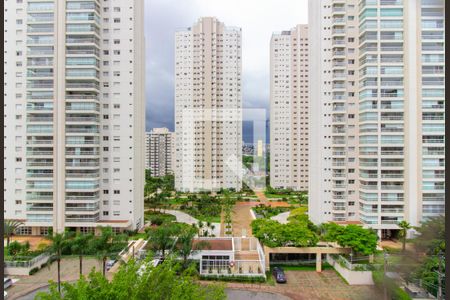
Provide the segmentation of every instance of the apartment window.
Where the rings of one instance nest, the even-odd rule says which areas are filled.
[[[114,190],[114,194],[120,194],[120,190]]]
[[[120,7],[114,7],[114,12],[120,12]]]
[[[103,216],[108,216],[109,214],[109,212],[107,211],[103,211]]]
[[[114,50],[113,53],[115,55],[120,55],[120,50]]]
[[[113,211],[113,215],[116,216],[120,216],[120,211]]]
[[[116,44],[120,44],[120,40],[119,39],[115,39],[113,43]]]
[[[114,18],[113,22],[116,23],[120,23],[120,18]]]
[[[113,205],[120,205],[120,200],[113,200]]]

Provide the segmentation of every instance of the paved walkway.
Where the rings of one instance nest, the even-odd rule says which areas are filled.
[[[234,206],[232,210],[232,224],[233,236],[236,237],[246,236],[248,237],[252,236],[251,226],[250,226],[252,219],[253,221],[250,211],[251,208],[259,204],[259,202],[237,202]]]
[[[290,214],[290,211],[286,212],[284,212],[270,218],[273,220],[277,221],[282,224],[287,224],[288,222],[288,218]]]
[[[286,297],[286,296],[274,293],[264,292],[251,291],[235,289],[226,289],[225,291],[227,295],[227,299],[234,300],[290,300],[291,298]]]
[[[194,224],[198,225],[199,220],[184,212],[177,210],[170,210],[166,209],[160,211],[163,213],[172,215],[176,217],[176,221],[180,223],[184,223],[192,225]],[[215,227],[213,233],[216,237],[220,236],[220,232],[221,224],[219,223],[212,223]],[[202,222],[205,224],[205,229],[206,227],[206,222]]]
[[[264,191],[255,191],[255,194],[258,198],[262,204],[267,204],[265,203],[269,201],[268,200],[264,193]]]

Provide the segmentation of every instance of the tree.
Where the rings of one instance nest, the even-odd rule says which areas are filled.
[[[53,235],[53,230],[50,230],[48,236],[47,234],[47,239],[51,242],[48,248],[48,252],[55,256],[57,263],[58,290],[58,292],[61,292],[61,281],[60,277],[61,265],[61,259],[63,251],[69,246],[71,236],[73,235],[70,232],[66,231],[62,233],[54,233]]]
[[[223,285],[215,284],[202,285],[195,281],[195,271],[193,266],[181,272],[178,264],[172,261],[168,260],[154,268],[151,264],[139,275],[138,271],[142,265],[132,260],[126,264],[122,265],[111,281],[109,281],[98,272],[92,271],[87,279],[83,277],[74,283],[63,283],[63,295],[59,294],[56,289],[54,283],[50,284],[50,292],[39,292],[36,297],[37,300],[58,300],[62,299],[71,300],[87,299],[100,300],[139,300],[143,299],[156,300],[164,299],[171,300],[185,299],[212,300],[225,300],[226,296]]]
[[[182,266],[184,270],[187,266],[187,262],[189,255],[199,250],[211,247],[209,243],[205,241],[198,241],[194,244],[194,238],[196,234],[196,229],[192,227],[190,228],[183,228],[178,236],[177,243],[177,250],[178,254],[182,257]]]
[[[373,254],[376,250],[378,238],[376,232],[371,229],[366,229],[361,227],[357,225],[351,224],[344,226],[337,225],[336,223],[329,223],[325,224],[322,224],[322,228],[324,231],[323,240],[336,242],[342,247],[348,247],[352,249],[355,253],[359,253],[363,255],[369,255]]]
[[[91,234],[77,234],[73,240],[71,244],[71,250],[72,254],[77,254],[79,257],[79,269],[80,277],[82,276],[82,272],[83,256],[88,253],[89,253],[89,242],[93,239],[93,235]]]
[[[274,220],[268,219],[256,219],[251,222],[253,235],[259,239],[263,244],[269,247],[280,247],[284,246],[303,247],[314,246],[318,243],[318,238],[314,231],[310,230],[306,224],[301,222],[290,222],[287,224],[282,224]]]
[[[13,220],[9,219],[4,221],[4,236],[6,237],[7,241],[7,247],[9,247],[11,237],[13,236],[18,228],[25,224],[22,222],[17,220]]]
[[[126,246],[126,239],[127,239],[126,235],[121,234],[119,235],[115,234],[110,226],[104,227],[99,227],[101,231],[101,235],[92,239],[90,245],[95,251],[98,258],[102,261],[102,265],[103,277],[106,273],[106,260],[111,257],[113,253],[119,252],[122,248]]]
[[[174,245],[174,235],[177,231],[176,227],[172,225],[165,226],[159,226],[155,228],[149,228],[148,233],[148,243],[153,251],[157,252],[161,252],[161,256],[164,260],[167,251],[170,247]]]
[[[423,222],[422,222],[421,226],[415,228],[418,234],[418,236],[412,241],[418,251],[428,253],[426,254],[433,255],[438,254],[440,251],[445,252],[445,216],[441,215],[442,216],[433,217]]]
[[[406,221],[403,220],[398,223],[398,225],[401,229],[402,245],[402,251],[404,252],[406,248],[406,245],[407,231],[412,228],[410,224]]]

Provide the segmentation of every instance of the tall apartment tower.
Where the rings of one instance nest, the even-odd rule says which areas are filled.
[[[274,188],[287,188],[304,191],[308,191],[308,151],[309,137],[308,126],[309,122],[308,107],[309,103],[308,50],[308,25],[298,25],[291,30],[273,34],[271,39],[270,60],[270,118],[271,122],[270,131],[270,185]]]
[[[98,226],[110,225],[116,230],[139,228],[143,226],[144,146],[144,134],[145,130],[143,0],[127,1],[59,1],[55,0],[29,1],[9,1],[5,13],[5,138],[4,142],[5,162],[4,218],[21,220],[25,223],[18,233],[38,235],[47,233],[50,226],[58,233],[68,228],[84,232],[92,231]]]
[[[145,135],[145,169],[148,170],[150,169],[150,132],[146,132]]]
[[[175,186],[177,190],[187,191],[218,190],[222,188],[232,188],[240,191],[242,184],[242,132],[241,55],[241,28],[227,27],[212,16],[199,19],[192,27],[177,31],[175,37],[175,113],[176,151]]]
[[[359,8],[360,45],[359,116],[359,183],[360,219],[366,225],[381,231],[382,237],[391,235],[393,230],[398,229],[397,222],[405,220],[416,227],[424,219],[444,213],[444,141],[445,137],[444,108],[445,97],[444,76],[444,0],[374,0],[362,2]]]
[[[173,163],[174,141],[174,133],[169,131],[169,129],[165,128],[155,128],[148,134],[149,146],[149,154],[148,152],[149,167],[152,176],[158,177],[167,175],[173,173]]]
[[[398,222],[405,220],[415,227],[424,219],[444,213],[444,95],[444,0],[374,0],[360,1],[359,5],[351,1],[310,1],[310,20],[322,19],[322,24],[310,25],[310,35],[322,37],[311,43],[311,66],[321,65],[321,68],[311,68],[311,81],[321,83],[320,88],[311,89],[311,117],[318,116],[316,120],[311,119],[311,160],[315,165],[310,167],[310,211],[312,219],[316,222],[339,220],[334,218],[337,205],[335,197],[343,198],[346,205],[342,221],[351,221],[350,208],[356,203],[358,220],[364,225],[378,230],[379,235],[384,238],[394,235],[398,228]],[[336,102],[336,88],[340,88],[342,83],[345,89],[344,114],[340,115],[340,104]],[[344,73],[340,75],[336,69],[340,65],[335,55],[342,54],[345,60]],[[339,130],[337,122],[342,116],[345,140],[336,140]],[[342,185],[337,183],[338,167],[344,169]],[[350,39],[357,42],[354,52],[349,45]],[[341,152],[336,141],[342,142],[344,147]],[[337,39],[344,32],[345,42]],[[350,53],[360,52],[356,57],[350,57]],[[345,192],[338,194],[336,188],[342,188]],[[356,29],[355,34],[350,34],[350,29]],[[347,47],[336,49],[342,43]],[[327,101],[328,97],[332,99],[331,105]],[[356,63],[356,70],[350,67]],[[324,53],[332,56],[331,60]]]
[[[309,73],[310,79],[309,142],[309,210],[312,221],[316,223],[330,222],[358,221],[358,177],[357,173],[358,165],[358,51],[358,0],[309,0],[309,35],[314,38],[310,39]]]

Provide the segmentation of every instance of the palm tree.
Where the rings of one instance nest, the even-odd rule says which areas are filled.
[[[101,232],[100,236],[96,237],[95,239],[91,240],[91,247],[96,250],[95,251],[97,255],[97,257],[101,260],[102,264],[102,268],[103,276],[105,276],[106,272],[106,261],[109,256],[111,252],[111,248],[113,236],[114,234],[111,227],[109,226],[105,226],[107,227],[102,227],[100,228]]]
[[[7,247],[9,247],[11,237],[15,234],[16,230],[21,226],[25,224],[24,223],[20,221],[16,220],[5,220],[4,223],[4,236],[6,237],[7,241]]]
[[[70,237],[71,237],[70,232],[66,231],[63,233],[55,233],[54,235],[51,229],[49,233],[46,238],[51,242],[48,248],[48,252],[52,254],[56,257],[57,264],[58,286],[58,291],[61,292],[61,280],[60,276],[61,266],[61,259],[63,250],[69,245]]]
[[[401,229],[401,235],[403,239],[402,251],[404,252],[406,248],[406,244],[407,230],[411,229],[412,228],[410,224],[406,221],[403,220],[398,223],[398,225]]]
[[[157,228],[153,228],[149,230],[149,236],[148,241],[150,246],[155,252],[160,251],[163,260],[165,256],[166,250],[170,250],[170,246],[174,244],[174,240],[173,237],[175,233],[176,228],[170,225],[165,226],[158,226]]]
[[[198,234],[199,236],[203,233],[201,233],[203,230],[204,223],[203,222],[199,220],[198,223],[198,230],[199,230]]]
[[[196,233],[195,229],[191,228],[190,229],[186,229],[181,232],[178,236],[177,243],[177,251],[182,257],[182,264],[183,268],[187,268],[187,262],[189,255],[199,250],[207,248],[211,248],[211,245],[206,241],[198,241],[194,246],[193,240]]]
[[[82,269],[83,257],[88,251],[89,245],[89,241],[92,240],[93,236],[92,234],[77,234],[75,238],[73,240],[71,246],[71,252],[75,254],[78,254],[79,258],[79,268],[80,278],[82,275]]]

